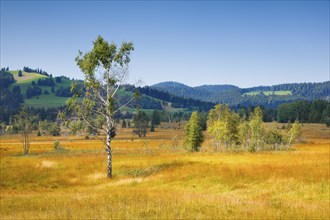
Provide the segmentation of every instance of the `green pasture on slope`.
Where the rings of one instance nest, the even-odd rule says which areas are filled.
[[[271,90],[267,91],[255,91],[244,93],[243,96],[248,95],[246,96],[251,96],[260,95],[258,94],[262,93],[267,96],[273,95],[282,96],[288,95],[292,95],[292,92],[288,90],[271,91],[270,91]]]

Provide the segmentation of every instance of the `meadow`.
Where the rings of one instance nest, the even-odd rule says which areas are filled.
[[[252,96],[259,95],[261,92],[264,95],[268,96],[272,95],[283,96],[288,95],[292,95],[292,92],[288,90],[282,90],[278,91],[257,91],[247,92],[242,95],[245,96],[243,95]]]
[[[51,92],[51,87],[49,86],[38,86],[42,89],[43,93],[43,94],[28,99],[25,99],[25,105],[30,106],[37,108],[45,107],[46,108],[63,106],[66,102],[68,98],[69,97],[63,97],[55,96],[55,94]],[[25,96],[27,88],[32,86],[31,84],[33,80],[36,84],[39,79],[43,79],[48,77],[45,76],[37,73],[31,73],[23,71],[23,75],[22,77],[18,77],[18,71],[10,71],[13,75],[16,81],[15,83],[11,85],[11,89],[15,86],[20,86],[21,92],[24,96]],[[62,78],[62,82],[60,83],[55,83],[54,90],[58,89],[62,87],[65,88],[70,87],[72,82],[71,80],[64,78]],[[48,95],[44,94],[44,93],[45,89],[46,90],[50,93]]]
[[[330,218],[330,163],[330,129],[324,125],[314,124],[305,124],[303,128],[303,142],[295,145],[289,151],[269,151],[256,153],[215,151],[209,140],[204,143],[200,152],[194,153],[187,152],[182,146],[183,129],[158,129],[153,133],[148,133],[146,138],[139,139],[133,135],[131,129],[120,129],[118,135],[112,143],[113,149],[113,161],[114,179],[106,179],[106,154],[100,141],[92,138],[85,140],[83,136],[39,137],[32,135],[30,152],[29,156],[23,156],[19,135],[1,136],[0,152],[1,156],[0,168],[1,174],[0,219],[107,219],[111,218],[140,219],[324,219]],[[59,141],[63,149],[55,151],[53,146],[55,141]]]

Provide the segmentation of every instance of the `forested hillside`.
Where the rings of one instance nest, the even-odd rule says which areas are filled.
[[[207,85],[195,87],[190,87],[180,83],[172,82],[165,82],[156,84],[150,87],[159,90],[187,98],[192,98],[204,101],[216,103],[224,103],[233,106],[237,105],[248,106],[253,105],[251,106],[261,105],[269,107],[276,107],[280,104],[298,100],[312,100],[319,99],[330,100],[330,80],[325,82],[317,83],[301,83],[283,84],[271,86],[262,86],[243,89],[232,85]]]

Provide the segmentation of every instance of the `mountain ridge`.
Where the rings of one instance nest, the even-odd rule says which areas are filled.
[[[203,101],[217,103],[222,103],[230,105],[266,105],[270,107],[275,107],[280,103],[281,103],[299,100],[307,100],[324,99],[330,101],[330,81],[321,82],[297,83],[288,83],[269,86],[259,86],[247,88],[241,88],[237,86],[225,84],[213,85],[206,85],[191,87],[181,83],[170,81],[163,82],[152,85],[151,88],[160,90],[179,96],[186,98],[192,98]]]
[[[180,82],[172,81],[165,81],[154,84],[149,86],[150,87],[163,87],[164,85],[167,86],[167,84],[176,85],[181,85],[185,87],[193,88],[212,87],[221,87],[223,86],[234,87],[245,90],[247,89],[256,88],[269,88],[278,86],[283,85],[302,84],[312,84],[329,83],[330,81],[330,80],[326,80],[328,81],[316,82],[301,82],[283,83],[271,85],[261,85],[249,87],[242,87],[231,84],[204,84],[196,86],[190,86],[186,84]]]

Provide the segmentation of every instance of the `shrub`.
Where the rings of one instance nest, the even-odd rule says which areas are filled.
[[[61,150],[61,146],[59,141],[55,141],[53,144],[54,149],[57,150]]]

